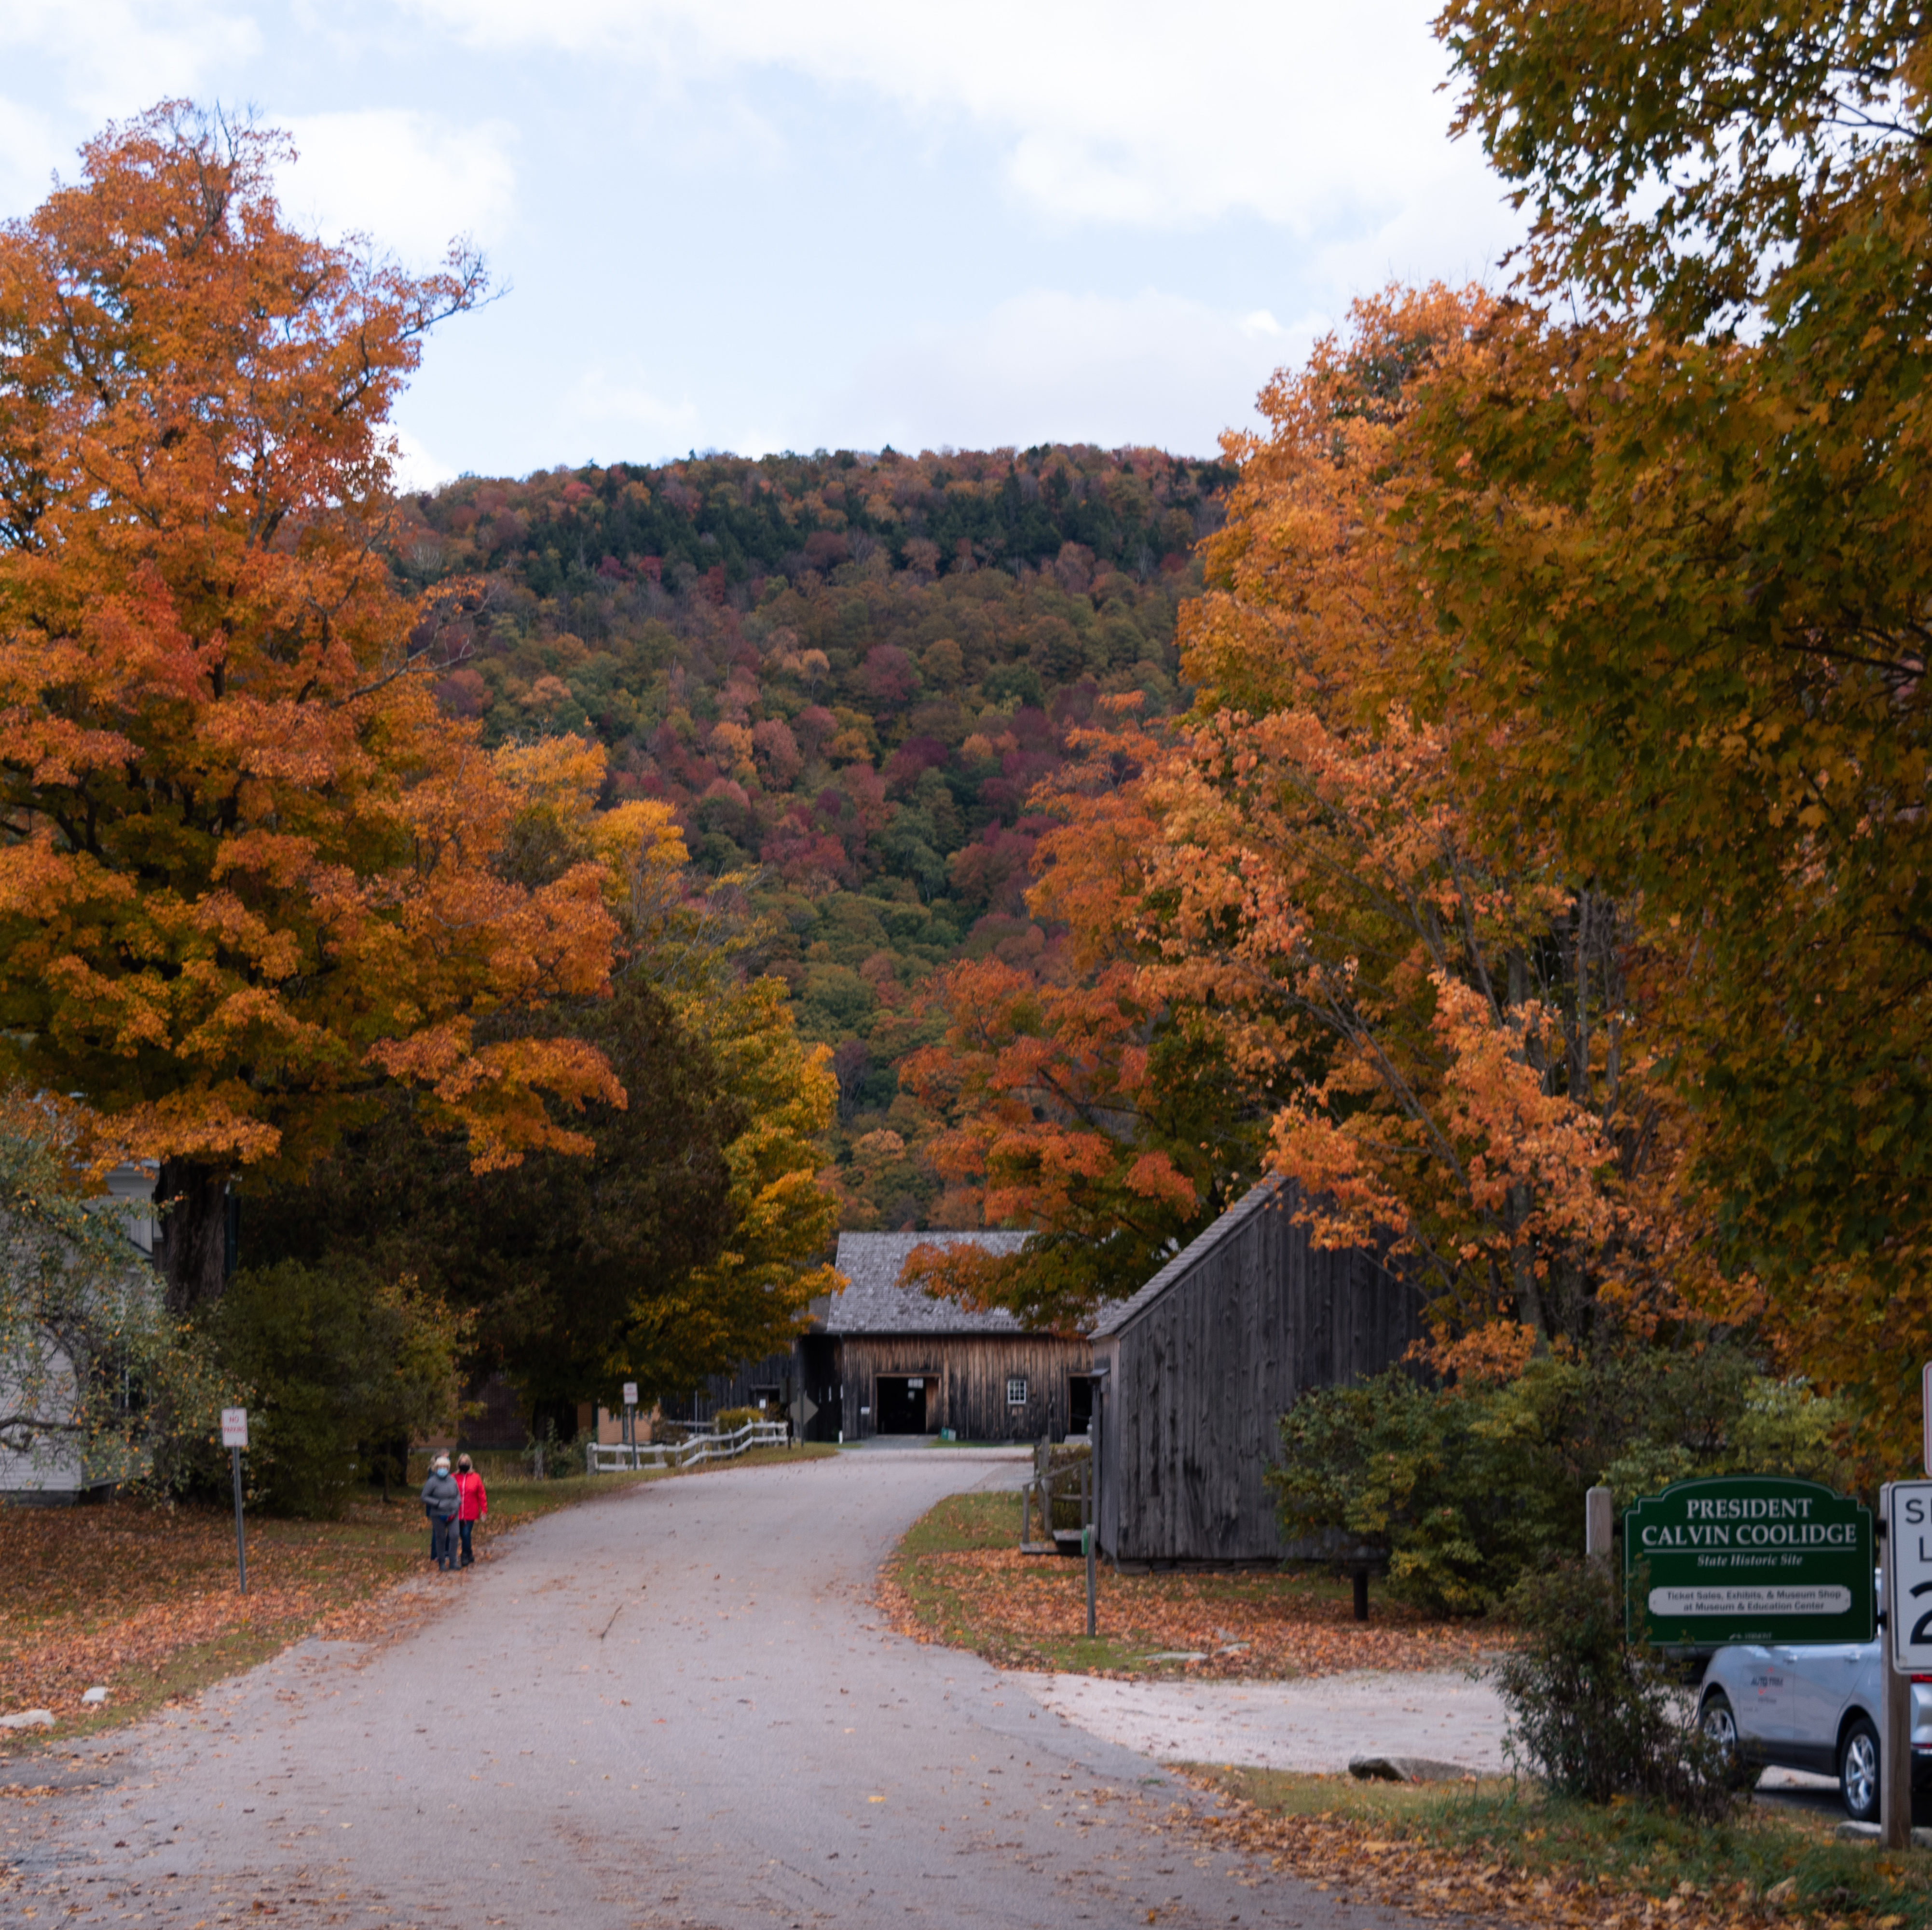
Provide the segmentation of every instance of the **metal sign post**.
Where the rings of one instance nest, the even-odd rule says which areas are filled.
[[[632,1465],[634,1472],[638,1464],[634,1411],[638,1403],[638,1386],[634,1382],[627,1382],[622,1385],[622,1394],[624,1409],[623,1433],[625,1439],[632,1449]]]
[[[239,1592],[246,1595],[247,1582],[242,1469],[242,1455],[248,1444],[248,1424],[245,1409],[225,1409],[220,1412],[222,1442],[230,1451],[235,1512]]]

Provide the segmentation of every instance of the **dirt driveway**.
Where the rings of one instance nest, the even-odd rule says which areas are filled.
[[[0,1772],[11,1877],[0,1905],[8,1921],[217,1925],[276,1916],[302,1924],[604,1926],[1173,1924],[1365,1925],[1401,1922],[1204,1848],[1172,1808],[1192,1798],[1150,1760],[1082,1730],[973,1657],[905,1641],[879,1625],[868,1600],[875,1570],[904,1527],[944,1495],[976,1485],[1017,1485],[1024,1461],[916,1448],[716,1473],[635,1488],[544,1518],[466,1577],[427,1580],[437,1608],[410,1633],[371,1649],[310,1643],[203,1698],[90,1748],[14,1757]]]

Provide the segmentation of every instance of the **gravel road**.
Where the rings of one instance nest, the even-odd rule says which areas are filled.
[[[973,1657],[907,1641],[878,1626],[868,1596],[878,1564],[907,1525],[949,1492],[1018,1484],[1023,1460],[914,1449],[728,1470],[626,1490],[533,1523],[466,1577],[426,1578],[436,1612],[414,1631],[373,1649],[310,1643],[183,1707],[85,1748],[14,1757],[0,1770],[13,1879],[0,1904],[8,1921],[200,1925],[268,1919],[358,1926],[668,1926],[1222,1924],[1392,1928],[1402,1919],[1208,1850],[1175,1806],[1199,1801],[1144,1757],[1091,1735]]]

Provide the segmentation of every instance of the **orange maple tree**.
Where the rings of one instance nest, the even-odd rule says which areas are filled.
[[[84,1097],[101,1154],[158,1160],[170,1300],[182,1310],[220,1290],[225,1190],[242,1165],[300,1161],[384,1078],[420,1084],[431,1121],[465,1131],[483,1164],[575,1141],[544,1101],[622,1097],[600,1055],[568,1037],[479,1037],[479,1022],[606,985],[614,933],[606,863],[590,858],[536,885],[518,881],[505,854],[542,786],[440,713],[421,676],[461,587],[434,604],[400,593],[383,552],[394,447],[385,419],[431,325],[474,304],[485,285],[480,263],[462,252],[425,278],[314,240],[281,220],[272,179],[286,143],[170,104],[86,146],[81,177],[0,233],[0,1027],[19,1082]]]
[[[1649,954],[1634,910],[1565,873],[1552,839],[1532,820],[1496,833],[1472,812],[1459,780],[1455,701],[1433,705],[1443,638],[1402,527],[1408,493],[1427,472],[1412,431],[1417,398],[1442,352],[1467,344],[1490,311],[1480,294],[1435,289],[1360,303],[1348,329],[1262,393],[1266,433],[1228,439],[1239,474],[1225,528],[1205,543],[1208,590],[1182,611],[1184,671],[1198,692],[1192,713],[1173,724],[1137,722],[1128,706],[1085,737],[1088,764],[1035,797],[1061,824],[1042,840],[1030,908],[1067,929],[1078,980],[1051,995],[970,969],[954,988],[946,1043],[914,1062],[908,1083],[970,1101],[940,1154],[973,1174],[986,1215],[1096,1237],[1068,1207],[1073,1185],[1184,1187],[1190,1163],[1150,1139],[1134,1109],[1146,1068],[1121,1049],[1105,1056],[1064,1016],[1128,1015],[1150,1034],[1162,1025],[1215,1055],[1211,1106],[1226,1137],[1244,1112],[1268,1119],[1271,1164],[1301,1182],[1304,1214],[1322,1243],[1392,1244],[1425,1285],[1444,1361],[1492,1373],[1556,1340],[1586,1337],[1607,1298],[1639,1325],[1682,1310],[1691,1276],[1708,1288],[1683,1181],[1684,1118],[1658,1068],[1644,990]],[[1012,1302],[1023,1268],[984,1262],[928,1269],[940,1285]],[[1074,1072],[1096,1082],[1088,1121],[1059,1089]]]
[[[1932,712],[1926,614],[1932,592],[1931,444],[1932,42],[1919,11],[1860,0],[1658,11],[1448,0],[1436,29],[1454,59],[1460,114],[1528,218],[1516,297],[1431,385],[1432,481],[1409,500],[1411,553],[1454,642],[1440,661],[1473,728],[1460,743],[1464,777],[1490,819],[1544,818],[1572,868],[1643,904],[1654,935],[1668,947],[1674,1081],[1694,1104],[1697,1170],[1720,1205],[1721,1251],[1764,1282],[1769,1324],[1809,1376],[1852,1400],[1856,1451],[1873,1475],[1895,1473],[1918,1454],[1921,1364],[1932,1346]]]
[[[1520,1330],[1522,1346],[1587,1333],[1606,1293],[1630,1316],[1679,1308],[1695,1248],[1682,1180],[1682,1112],[1660,1075],[1642,990],[1647,953],[1635,911],[1565,871],[1554,839],[1528,816],[1498,830],[1477,820],[1459,782],[1456,692],[1432,705],[1444,638],[1404,539],[1407,499],[1426,469],[1412,430],[1418,400],[1442,351],[1461,353],[1490,312],[1486,297],[1431,288],[1360,302],[1346,334],[1319,344],[1304,371],[1277,377],[1260,398],[1268,432],[1228,440],[1240,473],[1226,528],[1206,544],[1209,590],[1183,612],[1184,665],[1201,693],[1169,758],[1148,767],[1147,802],[1162,833],[1148,851],[1146,890],[1160,955],[1144,977],[1161,997],[1212,1008],[1235,1062],[1281,1096],[1273,1128],[1274,1163],[1300,1181],[1324,1242],[1394,1238],[1430,1287],[1440,1328],[1492,1352],[1494,1323]]]

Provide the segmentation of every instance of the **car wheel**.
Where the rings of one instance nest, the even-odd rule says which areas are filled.
[[[1839,1752],[1839,1774],[1845,1808],[1850,1819],[1858,1822],[1876,1822],[1879,1818],[1880,1806],[1880,1747],[1877,1730],[1868,1719],[1862,1716],[1856,1719],[1846,1732]]]
[[[1706,1697],[1700,1714],[1700,1726],[1705,1736],[1720,1750],[1728,1761],[1735,1763],[1738,1757],[1738,1736],[1735,1713],[1726,1695],[1720,1690],[1714,1690]]]

